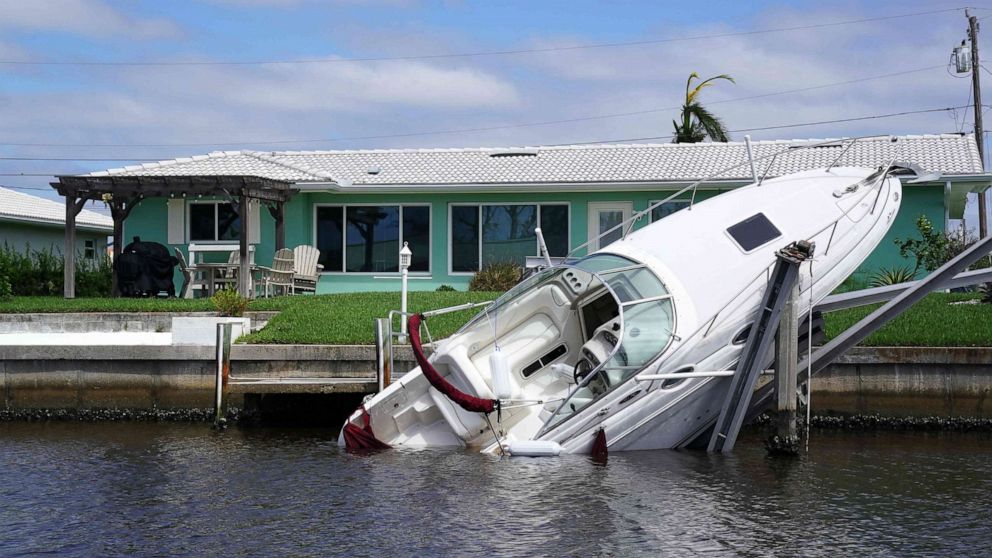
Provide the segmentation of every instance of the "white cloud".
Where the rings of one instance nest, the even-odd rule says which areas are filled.
[[[33,30],[67,32],[80,35],[96,37],[108,35],[144,39],[153,39],[175,36],[179,34],[178,26],[168,20],[155,18],[137,18],[131,17],[99,0],[39,0],[21,1],[13,0],[0,3],[0,28],[13,28]]]

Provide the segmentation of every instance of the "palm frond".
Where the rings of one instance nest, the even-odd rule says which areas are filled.
[[[729,138],[724,125],[722,121],[707,109],[698,103],[694,103],[688,107],[701,128],[705,131],[705,135],[718,142],[727,142]]]

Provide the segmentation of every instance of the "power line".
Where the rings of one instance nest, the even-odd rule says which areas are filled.
[[[617,42],[524,49],[515,49],[422,55],[390,56],[376,57],[283,59],[240,61],[56,61],[0,60],[0,64],[9,65],[44,66],[124,66],[128,67],[143,66],[247,66],[293,64],[400,61],[502,56],[580,50],[589,49],[639,46],[722,38],[816,29],[855,24],[875,22],[937,14],[963,10],[959,7],[936,10],[805,25],[744,31],[649,40]]]
[[[953,111],[968,108],[968,106],[954,106],[948,107],[916,110],[839,119],[758,127],[729,130],[728,133],[735,133],[793,128],[815,126],[830,124],[888,118],[919,114]],[[561,144],[547,144],[546,146],[588,145],[606,143],[629,142],[652,140],[673,139],[673,134],[663,136],[657,136],[576,142]],[[0,176],[43,176],[50,177],[71,174],[66,172],[30,173],[0,173]]]
[[[422,136],[480,132],[553,125],[641,115],[680,109],[680,105],[626,112],[562,119],[470,128],[411,132],[407,133],[312,139],[291,139],[226,142],[175,143],[163,144],[102,144],[90,143],[86,144],[50,143],[0,143],[0,145],[16,147],[85,147],[144,148],[191,147],[236,147],[268,145],[318,143],[404,138]],[[708,102],[709,105],[732,103],[827,88],[904,75],[943,68],[942,64],[919,68],[812,86],[749,96]],[[156,160],[158,159],[120,159],[126,161]],[[40,158],[36,160],[62,160]],[[93,158],[98,161],[111,159]]]

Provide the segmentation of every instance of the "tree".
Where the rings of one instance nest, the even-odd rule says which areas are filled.
[[[692,87],[693,79],[699,79],[697,72],[692,72],[687,80],[685,100],[681,112],[681,124],[673,119],[673,124],[675,131],[674,143],[697,143],[708,137],[714,141],[721,142],[729,141],[729,137],[722,121],[699,103],[698,97],[703,88],[713,85],[714,81],[723,79],[735,84],[734,80],[730,75],[723,74],[709,78]]]

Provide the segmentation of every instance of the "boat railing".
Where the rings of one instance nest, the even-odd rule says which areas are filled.
[[[490,305],[494,301],[489,301],[469,303],[420,312],[391,310],[385,318],[376,318],[374,322],[375,332],[376,361],[377,381],[380,392],[392,383],[392,373],[395,369],[395,345],[407,343],[408,334],[404,326],[408,318],[415,313],[428,317],[469,310]],[[423,326],[428,339],[427,347],[434,351],[435,343],[425,320]]]
[[[792,153],[840,143],[848,144],[844,152],[833,161],[827,169],[832,168],[855,142],[866,139],[884,137],[877,135],[868,135],[839,140],[835,139],[798,146],[793,145],[772,153],[756,157],[751,157],[740,163],[723,168],[680,189],[662,200],[650,204],[646,209],[633,213],[629,218],[602,232],[597,236],[581,244],[570,250],[566,257],[570,258],[575,256],[579,251],[598,244],[601,239],[619,230],[623,240],[631,233],[636,223],[655,209],[680,197],[691,191],[689,210],[693,208],[697,191],[700,185],[714,180],[728,172],[754,163],[758,161],[770,160],[763,174],[753,185],[760,186],[768,175],[774,163],[780,155],[788,155]]]

